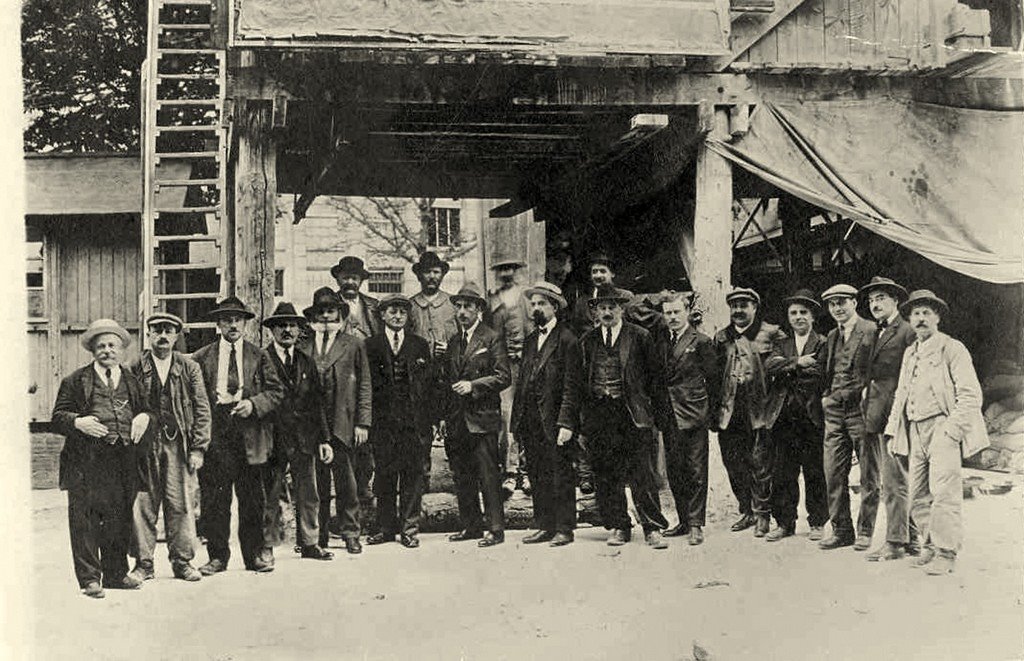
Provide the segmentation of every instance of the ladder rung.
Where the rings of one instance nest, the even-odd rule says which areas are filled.
[[[156,209],[155,212],[157,215],[165,213],[173,213],[177,214],[182,213],[208,213],[212,212],[219,213],[221,209],[220,205],[213,205],[211,206],[185,207],[165,209]]]
[[[154,266],[155,270],[160,271],[184,271],[201,270],[220,269],[220,263],[195,263],[193,264],[159,264]]]
[[[203,125],[179,126],[170,126],[156,127],[156,134],[168,132],[211,132],[220,130],[220,125],[213,125],[205,124]]]
[[[220,158],[220,152],[216,151],[201,151],[197,152],[169,152],[163,153],[157,152],[156,155],[157,160],[162,159],[189,159],[194,158],[198,159],[205,158],[213,158],[219,160]]]
[[[158,300],[186,300],[209,299],[215,299],[220,296],[220,292],[206,292],[202,293],[165,294],[154,294],[154,298]]]
[[[208,23],[196,23],[192,24],[188,23],[168,23],[166,24],[160,24],[159,27],[162,30],[207,30],[212,28],[212,24]]]
[[[155,241],[159,243],[164,242],[219,242],[221,237],[217,235],[201,234],[196,234],[192,235],[158,235],[154,236]]]
[[[207,105],[212,106],[216,106],[220,105],[220,99],[158,99],[156,103],[158,107],[169,106],[202,106]]]
[[[157,48],[157,55],[216,55],[223,52],[222,50],[210,48]]]
[[[157,74],[157,79],[178,80],[215,80],[220,78],[219,73],[178,73],[176,74]]]
[[[167,187],[178,186],[207,185],[217,185],[221,181],[217,178],[204,178],[200,179],[170,179],[156,180],[154,183],[158,186],[169,186]]]

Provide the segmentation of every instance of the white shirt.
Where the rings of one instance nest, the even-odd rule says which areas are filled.
[[[611,332],[611,344],[614,346],[622,329],[622,321],[620,320],[615,325],[610,328]],[[607,343],[607,337],[608,329],[602,325],[599,328],[600,336],[602,343]]]
[[[806,345],[810,335],[809,331],[807,334],[801,335],[794,333],[794,337],[796,349],[796,356],[802,356],[804,348]]]
[[[899,311],[897,310],[885,321],[886,327],[891,326],[899,315]],[[878,330],[879,336],[886,328],[880,326]]]
[[[557,323],[557,319],[554,317],[546,323],[538,327],[538,331],[542,328],[547,330],[544,332],[538,332],[537,343],[537,347],[538,351],[542,348],[547,339],[551,335],[554,328]]]
[[[386,336],[389,346],[393,353],[397,354],[400,350],[404,342],[404,335],[405,337],[404,329],[400,329],[396,331],[388,327],[385,331]]]
[[[243,398],[243,363],[244,345],[241,339],[235,342],[237,371],[239,382],[239,388],[233,395],[229,394],[227,388],[229,359],[232,345],[221,336],[218,346],[218,368],[216,386],[216,400],[218,404],[226,404],[240,402]]]
[[[852,332],[855,326],[857,321],[857,317],[853,317],[845,324],[839,325],[840,332],[842,336],[842,339],[844,344],[849,341]]]
[[[159,377],[161,385],[165,385],[168,377],[171,364],[172,355],[170,352],[164,360],[160,358],[154,353],[150,354]]]
[[[478,317],[471,327],[462,331],[465,335],[465,345],[463,348],[464,350],[468,346],[472,339],[474,333],[480,323],[480,318]]]
[[[109,368],[111,372],[111,383],[108,384],[111,388],[116,389],[120,383],[121,377],[121,369],[119,365],[115,365]],[[107,383],[106,372],[107,368],[102,367],[99,363],[94,361],[94,369],[96,373],[100,378],[102,382]]]
[[[287,365],[290,358],[294,359],[294,346],[286,348],[274,341],[274,346],[279,358],[283,364]]]
[[[322,356],[326,352],[322,352],[324,332],[322,331],[316,331],[315,336],[315,351],[317,354]],[[327,351],[328,353],[332,347],[337,335],[341,331],[335,330],[327,333],[328,340],[327,347]]]

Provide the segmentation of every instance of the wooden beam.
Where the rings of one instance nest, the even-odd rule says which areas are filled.
[[[748,13],[740,17],[732,23],[730,38],[730,53],[722,56],[708,58],[706,70],[720,72],[724,71],[735,61],[797,8],[805,0],[776,0],[773,10],[769,13]]]

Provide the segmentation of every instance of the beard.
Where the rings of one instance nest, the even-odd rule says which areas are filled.
[[[531,318],[534,324],[539,327],[542,326],[548,322],[548,320],[543,313],[538,310],[532,313]]]

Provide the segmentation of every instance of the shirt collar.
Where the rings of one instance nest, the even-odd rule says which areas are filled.
[[[283,360],[287,358],[289,354],[293,355],[294,347],[287,348],[281,345],[275,341],[274,346],[278,354]]]
[[[544,324],[539,327],[545,329],[545,334],[549,334],[553,329],[557,323],[557,317],[552,317],[548,322]]]
[[[167,357],[162,359],[156,355],[156,353],[151,351],[150,355],[155,364],[167,365],[171,362],[173,355],[173,351],[169,353]]]
[[[106,378],[105,370],[109,368],[101,367],[98,362],[94,361],[93,364],[95,372],[100,377],[105,380]],[[115,365],[110,368],[112,378],[116,381],[120,379],[121,372],[121,368],[119,365]]]
[[[471,338],[476,330],[480,323],[480,318],[479,315],[473,325],[464,331],[468,338]]]
[[[233,345],[226,340],[222,335],[220,341],[220,347],[222,351],[230,352]],[[241,348],[242,340],[241,338],[233,344],[238,351]]]

